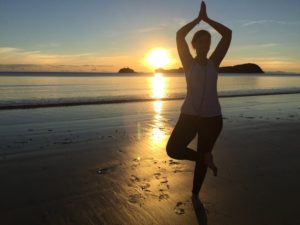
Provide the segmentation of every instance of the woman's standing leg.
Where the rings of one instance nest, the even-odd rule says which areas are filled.
[[[181,113],[175,126],[171,134],[166,146],[166,150],[169,157],[176,159],[180,159],[196,161],[197,159],[197,153],[196,151],[186,146],[193,140],[196,135],[198,130],[197,125],[197,117],[192,115],[183,114]]]
[[[198,135],[197,152],[199,155],[199,159],[196,161],[194,173],[193,186],[192,192],[197,195],[199,194],[202,185],[207,171],[207,165],[204,164],[204,154],[208,152],[212,152],[215,143],[223,127],[223,119],[221,115],[220,116],[204,118],[199,118],[198,123]]]

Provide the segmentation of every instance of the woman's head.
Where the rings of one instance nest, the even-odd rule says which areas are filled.
[[[211,40],[211,35],[208,31],[204,30],[198,30],[194,35],[191,42],[193,47],[196,51],[197,55],[204,55],[206,56],[210,48]]]

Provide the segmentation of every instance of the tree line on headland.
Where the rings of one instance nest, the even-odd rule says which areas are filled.
[[[245,63],[247,64],[243,64],[232,66],[220,67],[218,72],[221,73],[264,73],[264,72],[257,64],[249,63]],[[166,69],[160,68],[155,70],[156,73],[183,73],[184,71],[182,67],[181,67],[177,69]],[[134,70],[128,67],[124,67],[126,68],[122,68],[117,72],[120,73],[136,73]]]

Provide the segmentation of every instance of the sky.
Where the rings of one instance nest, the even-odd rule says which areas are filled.
[[[165,69],[182,67],[178,56],[175,39],[177,30],[198,16],[201,0],[57,0],[0,0],[0,71],[83,71],[116,72],[123,67],[129,67],[139,72],[152,72],[153,70],[145,61],[150,51],[155,48],[162,48],[166,49],[171,60]],[[230,66],[245,63],[256,63],[265,71],[284,71],[300,73],[300,0],[206,0],[207,14],[209,18],[225,25],[233,31],[231,46],[220,66]],[[208,56],[212,53],[221,38],[220,34],[203,21],[187,35],[186,39],[190,46],[191,53],[195,57],[195,52],[191,47],[190,42],[193,34],[200,29],[207,29],[212,35],[212,43]]]

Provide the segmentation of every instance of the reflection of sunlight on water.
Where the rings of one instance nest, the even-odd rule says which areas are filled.
[[[155,101],[154,102],[154,111],[158,114],[161,112],[162,108],[162,106],[163,102],[159,100]]]
[[[153,95],[152,97],[156,98],[160,98],[164,97],[165,93],[164,87],[165,79],[162,75],[161,73],[155,73],[154,77],[152,79],[152,85]]]
[[[157,101],[153,101],[153,105],[154,117],[151,123],[152,125],[151,136],[151,140],[153,144],[157,145],[161,145],[164,143],[163,140],[165,137],[165,128],[164,119],[162,115],[161,114],[163,105],[163,101],[159,100],[155,100]],[[155,73],[155,75],[151,78],[152,80],[152,93],[153,93],[151,97],[156,99],[163,98],[165,95],[165,84],[166,80],[165,79],[161,73]]]

